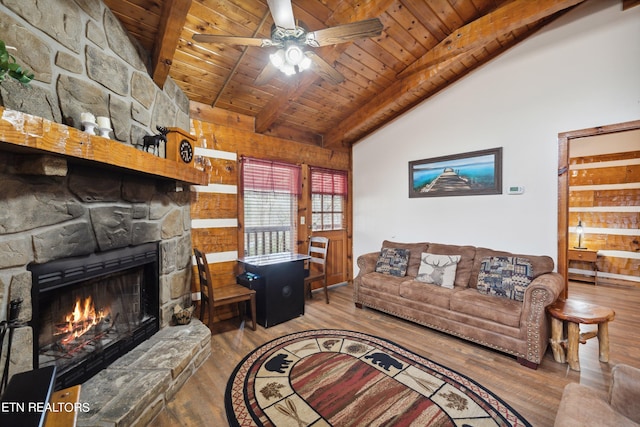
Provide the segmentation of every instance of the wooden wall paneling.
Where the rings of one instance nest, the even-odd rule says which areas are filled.
[[[213,135],[204,133],[200,125],[197,129],[194,125],[199,142],[194,154],[202,160],[209,173],[209,184],[205,186],[193,186],[191,210],[192,226],[192,245],[199,248],[206,256],[212,276],[214,288],[235,282],[237,273],[237,260],[238,237],[237,233],[238,219],[237,196],[237,156],[235,152],[222,152],[210,148]],[[217,309],[214,321],[231,318],[238,315],[238,309],[234,304]],[[191,286],[199,291],[199,284],[195,282],[198,276],[194,274],[194,281]],[[194,273],[196,268],[194,262]]]
[[[570,186],[593,185],[618,184],[640,182],[640,165],[627,164],[613,167],[593,168],[577,170],[573,170],[570,179]]]
[[[640,206],[640,188],[629,188],[622,190],[614,190],[594,191],[593,206]]]
[[[640,151],[624,151],[626,152],[607,153],[590,156],[579,156],[571,157],[570,162],[571,165],[588,164],[596,162],[607,162],[621,160],[625,160],[636,159],[640,158]]]
[[[231,251],[235,251],[238,245],[237,233],[236,228],[207,228],[192,231],[192,240],[193,246],[201,249],[205,253],[218,253]]]
[[[631,276],[637,275],[640,270],[640,259],[632,258],[603,257],[599,262],[598,266],[604,271],[615,273],[620,275]]]
[[[640,248],[640,235],[638,231],[640,218],[640,151],[624,150],[636,143],[632,136],[623,135],[625,143],[615,144],[617,152],[606,153],[600,144],[593,145],[593,140],[586,143],[591,145],[580,146],[580,139],[573,151],[580,154],[569,158],[570,165],[568,210],[569,248],[577,245],[576,225],[580,220],[586,231],[581,244],[598,252],[599,283],[609,280],[617,282],[624,281],[640,283],[638,271]],[[569,271],[573,274],[593,275],[591,265],[586,263],[572,262]],[[605,149],[611,147],[606,144]]]
[[[254,133],[226,126],[216,126],[215,137],[215,149],[225,151],[236,151],[239,157],[244,156],[288,162],[295,164],[305,164],[336,169],[349,170],[349,152],[332,150],[316,146]]]
[[[570,202],[572,207],[585,206],[595,207],[598,206],[636,206],[640,205],[640,189],[628,188],[630,189],[574,191],[570,191]]]
[[[217,159],[213,158],[210,159],[211,165],[211,170],[209,179],[210,183],[214,183],[232,185],[237,185],[237,179],[238,175],[237,170],[238,165],[237,160],[223,159]]]
[[[604,232],[602,233],[585,233],[585,234],[582,240],[582,244],[590,249],[624,251],[633,251],[638,249],[638,237],[633,235],[613,234],[613,232],[609,233]]]
[[[613,212],[603,212],[595,211],[579,212],[573,211],[569,213],[569,226],[574,228],[577,224],[579,219],[591,227],[595,227],[602,228],[607,227],[621,229],[636,229],[640,228],[640,212],[629,212],[625,211]]]
[[[595,192],[593,190],[589,191],[573,191],[569,190],[569,202],[570,206],[575,207],[582,207],[580,206],[589,207],[593,207],[594,205]],[[572,223],[570,220],[570,224]]]
[[[196,193],[196,196],[192,198],[192,218],[237,218],[237,194],[229,194],[205,192]]]
[[[210,128],[216,125],[220,125],[242,129],[251,132],[255,129],[255,120],[253,117],[233,112],[219,108],[213,108],[206,104],[190,101],[190,116],[194,125],[199,127]]]

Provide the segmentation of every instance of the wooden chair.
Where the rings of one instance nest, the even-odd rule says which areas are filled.
[[[208,264],[203,253],[194,247],[194,253],[198,269],[201,296],[200,319],[202,322],[204,316],[205,310],[208,314],[207,325],[211,330],[214,316],[214,308],[225,305],[250,301],[252,325],[252,329],[256,331],[256,292],[241,285],[237,284],[227,285],[214,288]],[[244,308],[244,304],[240,304],[240,311],[242,316],[245,312]]]
[[[304,282],[305,291],[311,298],[311,283],[322,279],[326,302],[328,305],[329,301],[327,286],[327,279],[326,264],[329,245],[329,239],[325,237],[312,236],[309,242],[308,254],[311,258],[308,260]]]

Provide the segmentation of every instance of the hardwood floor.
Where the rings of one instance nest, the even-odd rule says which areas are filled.
[[[259,345],[283,335],[303,330],[330,328],[355,330],[386,338],[434,361],[466,375],[495,393],[522,415],[535,427],[552,426],[564,386],[571,382],[582,383],[606,392],[609,386],[611,368],[620,362],[640,368],[640,289],[635,287],[601,286],[571,282],[569,289],[569,297],[614,308],[617,317],[609,324],[610,340],[610,363],[601,363],[598,359],[598,343],[595,337],[580,347],[581,372],[569,371],[568,365],[556,363],[549,348],[539,368],[534,370],[519,365],[513,357],[468,342],[370,309],[356,309],[352,301],[352,287],[347,285],[331,288],[329,306],[317,292],[311,301],[306,302],[306,315],[267,329],[260,327],[254,332],[237,318],[216,324],[212,336],[212,355],[186,383],[165,409],[150,425],[162,427],[228,426],[224,408],[224,394],[227,380],[235,367],[247,354]]]

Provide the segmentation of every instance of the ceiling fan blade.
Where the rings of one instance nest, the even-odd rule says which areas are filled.
[[[254,83],[259,86],[263,85],[270,81],[279,71],[277,67],[272,64],[271,61],[268,61],[267,64],[256,78]]]
[[[264,47],[272,46],[273,44],[270,39],[256,38],[236,36],[221,35],[203,34],[196,34],[192,36],[193,40],[200,42],[213,43],[223,43],[230,44],[251,46]]]
[[[313,47],[317,47],[341,43],[369,37],[379,36],[382,33],[383,25],[379,18],[373,18],[346,24],[327,28],[307,33],[306,44]]]
[[[312,60],[311,70],[318,74],[324,79],[333,84],[339,84],[345,80],[344,76],[339,72],[332,66],[314,52],[310,51],[306,51],[304,54]]]
[[[296,28],[291,1],[292,0],[267,0],[268,5],[273,19],[276,26],[287,29],[294,29]]]

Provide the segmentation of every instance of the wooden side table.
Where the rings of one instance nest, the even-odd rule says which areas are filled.
[[[572,370],[580,371],[578,348],[579,343],[585,343],[587,339],[597,336],[599,343],[599,361],[604,362],[609,362],[609,345],[608,322],[614,320],[615,312],[610,308],[575,300],[569,299],[565,300],[558,300],[546,309],[551,316],[551,337],[550,342],[555,360],[560,363],[567,362]],[[580,333],[579,324],[598,324],[597,332]],[[565,340],[565,325],[568,332]],[[566,354],[564,347],[566,345]]]
[[[568,249],[568,261],[573,261],[586,262],[591,264],[594,272],[594,284],[597,285],[598,279],[598,268],[597,264],[598,256],[598,250],[580,249]]]

